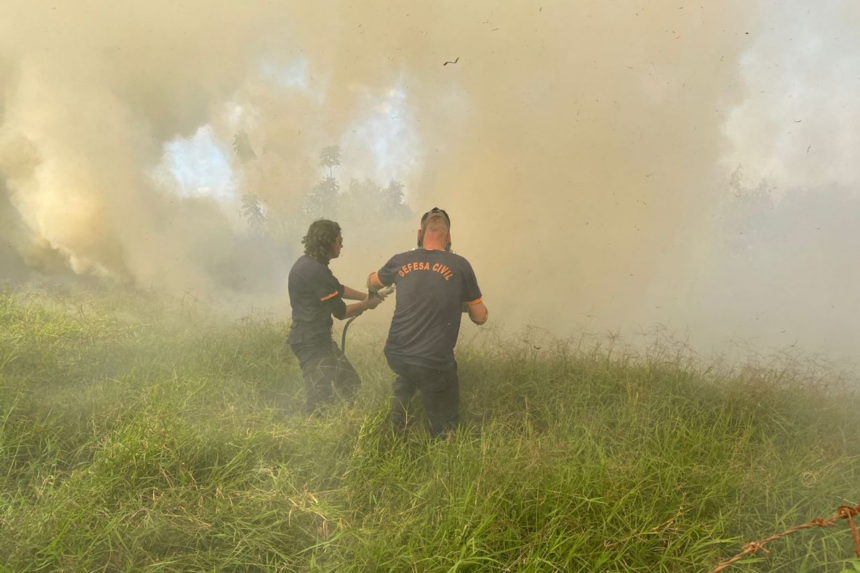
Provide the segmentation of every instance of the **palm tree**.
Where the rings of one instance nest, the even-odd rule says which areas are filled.
[[[248,136],[246,132],[241,131],[234,135],[233,145],[233,149],[236,154],[242,163],[255,160],[257,156],[252,147]]]
[[[267,236],[266,219],[263,203],[257,195],[252,193],[243,194],[242,201],[242,205],[241,210],[247,221],[251,229],[252,234],[260,238]]]
[[[323,148],[320,153],[320,166],[328,169],[328,178],[333,178],[333,167],[339,166],[341,161],[341,151],[340,147],[335,145],[336,146],[328,146]]]

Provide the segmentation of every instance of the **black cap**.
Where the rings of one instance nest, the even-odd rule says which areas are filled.
[[[447,212],[441,209],[435,207],[423,215],[421,221],[421,225],[422,231],[425,231],[428,223],[433,217],[442,217],[446,223],[449,229],[451,228],[451,222]]]

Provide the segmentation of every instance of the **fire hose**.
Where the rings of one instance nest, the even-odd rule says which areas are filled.
[[[383,288],[378,291],[370,291],[368,294],[369,297],[376,297],[382,299],[386,298],[389,295],[395,290],[395,285]],[[342,333],[341,347],[341,351],[345,353],[347,334],[349,327],[355,319],[361,315],[359,314],[348,319],[344,325]]]

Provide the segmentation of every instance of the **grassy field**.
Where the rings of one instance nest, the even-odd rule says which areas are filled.
[[[790,360],[732,368],[696,362],[667,343],[633,354],[593,341],[560,341],[528,332],[507,338],[497,335],[459,350],[465,430],[445,441],[430,442],[420,428],[400,437],[388,428],[386,405],[391,377],[381,355],[382,341],[357,329],[348,352],[365,380],[358,404],[306,422],[300,415],[304,393],[298,366],[284,343],[286,324],[259,316],[235,321],[216,318],[196,304],[114,292],[17,291],[0,289],[0,572],[69,571],[332,571],[578,571],[705,572],[746,544],[860,500],[860,399],[831,372]],[[808,530],[769,545],[771,551],[734,567],[731,571],[854,571],[851,536],[844,521],[825,530]]]

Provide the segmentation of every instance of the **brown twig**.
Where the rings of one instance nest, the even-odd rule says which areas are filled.
[[[834,524],[841,519],[847,519],[856,547],[855,553],[860,558],[860,536],[853,518],[860,515],[860,503],[855,506],[840,506],[835,515],[828,519],[817,518],[807,523],[793,527],[779,534],[773,535],[763,540],[750,543],[744,546],[742,551],[730,559],[722,563],[708,573],[720,573],[746,556],[755,554],[761,551],[768,552],[765,546],[770,542],[781,539],[798,531],[817,527],[824,528]]]

